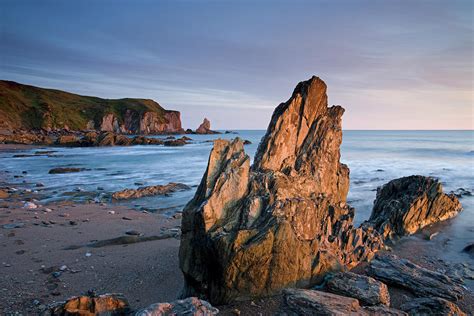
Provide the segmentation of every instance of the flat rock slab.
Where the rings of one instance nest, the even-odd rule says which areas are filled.
[[[457,301],[463,297],[463,288],[451,278],[443,274],[426,269],[409,261],[390,254],[377,254],[375,258],[371,262],[368,268],[368,273],[373,277],[388,284],[392,284],[406,289],[410,291],[415,295],[419,297],[431,296],[443,298],[452,301]]]
[[[333,316],[344,316],[348,315],[355,316],[374,316],[391,315],[400,316],[407,315],[405,312],[393,309],[383,305],[366,307],[361,307],[357,299],[325,292],[315,290],[299,289],[287,289],[283,291],[284,295],[283,302],[277,315],[282,316],[310,315]]]
[[[457,316],[463,316],[467,314],[462,311],[457,305],[442,298],[437,298],[432,297],[428,298],[418,298],[404,304],[400,308],[404,311],[411,315],[434,315]]]
[[[380,304],[388,306],[390,305],[390,298],[387,286],[383,283],[370,277],[349,272],[340,272],[333,275],[326,285],[326,290],[332,293],[346,296],[358,299],[362,305],[378,305]]]
[[[137,312],[134,316],[139,316],[180,315],[186,315],[190,316],[194,315],[199,316],[208,316],[217,315],[219,312],[219,310],[206,301],[199,299],[195,297],[192,297],[181,300],[177,300],[169,303],[159,303],[153,304]]]

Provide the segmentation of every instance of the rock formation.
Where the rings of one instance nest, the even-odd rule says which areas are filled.
[[[172,183],[174,182],[164,185],[160,185],[141,187],[137,189],[127,189],[120,191],[114,192],[111,197],[116,200],[133,199],[148,196],[163,195],[168,194],[179,191],[188,190],[191,188],[183,183]]]
[[[368,222],[386,238],[391,239],[395,237],[412,234],[424,227],[437,222],[449,219],[457,215],[463,209],[457,197],[453,194],[448,195],[443,192],[441,183],[436,179],[430,177],[418,176],[410,176],[393,180],[378,189],[372,212]]]
[[[319,282],[328,271],[340,270],[371,258],[383,245],[378,233],[369,227],[362,229],[353,227],[354,209],[345,203],[349,185],[349,169],[339,161],[340,156],[339,147],[342,140],[341,117],[344,111],[340,106],[327,107],[326,84],[316,76],[298,84],[289,100],[276,108],[267,131],[257,151],[254,164],[250,168],[250,160],[244,151],[242,141],[237,138],[233,141],[217,140],[210,154],[208,166],[194,197],[184,208],[182,223],[182,236],[180,250],[180,264],[185,280],[183,296],[204,296],[214,304],[223,303],[236,299],[262,296],[277,292],[286,287],[308,287]]]
[[[113,316],[126,315],[130,312],[129,302],[120,294],[106,294],[97,296],[92,294],[88,295],[73,297],[64,302],[60,302],[52,305],[42,314],[45,316],[82,315],[109,315]]]
[[[197,128],[195,133],[198,134],[218,134],[220,133],[212,130],[211,129],[211,125],[210,121],[206,118],[204,118],[203,123],[202,122],[198,128]]]
[[[433,298],[420,298],[414,299],[404,304],[400,308],[406,312],[410,315],[432,315],[455,316],[466,316],[467,314],[462,311],[457,305],[444,299],[435,297]]]

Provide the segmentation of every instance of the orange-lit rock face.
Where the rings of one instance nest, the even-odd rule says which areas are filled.
[[[49,310],[49,315],[55,316],[64,315],[92,316],[105,315],[126,315],[130,310],[127,300],[118,294],[106,294],[98,296],[82,296],[74,297],[64,302],[59,303],[53,306]]]
[[[354,211],[345,203],[349,185],[349,169],[339,162],[340,155],[339,148],[342,140],[341,117],[344,111],[341,107],[327,107],[326,85],[317,77],[298,84],[291,98],[275,110],[266,134],[257,152],[254,165],[250,167],[249,158],[244,152],[242,140],[217,140],[210,155],[208,166],[195,196],[184,209],[180,253],[180,264],[186,280],[185,295],[204,295],[214,304],[227,302],[237,298],[264,296],[290,286],[309,286],[319,281],[326,272],[340,269],[371,257],[382,245],[379,235],[371,229],[353,229],[352,222]]]

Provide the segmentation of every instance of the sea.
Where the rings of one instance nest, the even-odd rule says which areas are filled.
[[[168,147],[155,145],[120,147],[71,148],[51,147],[11,152],[0,152],[0,170],[7,171],[8,182],[15,186],[41,191],[41,204],[64,200],[73,200],[79,202],[98,202],[107,200],[111,192],[143,186],[181,182],[190,186],[191,190],[174,193],[170,196],[149,197],[119,203],[143,211],[156,212],[168,217],[181,210],[192,197],[206,168],[213,139],[222,138],[229,139],[238,137],[252,142],[244,148],[252,159],[265,130],[239,130],[234,133],[211,135],[188,135],[193,139],[190,144],[180,147]],[[462,188],[474,194],[474,131],[376,131],[344,130],[341,151],[341,161],[350,167],[350,189],[347,202],[356,209],[355,225],[369,218],[377,188],[393,179],[410,175],[423,175],[439,178],[446,193]],[[464,246],[474,242],[474,196],[463,196],[461,200],[464,210],[460,215],[443,226],[442,235],[447,241],[449,250],[444,252],[444,256],[455,256],[459,260],[473,260],[467,255],[458,255]],[[79,173],[49,174],[49,170],[56,167],[79,167],[87,169]],[[27,156],[39,150],[56,151],[49,156]],[[42,183],[45,187],[37,187],[36,183]],[[26,157],[13,157],[24,153]],[[167,136],[154,136],[162,139]],[[16,179],[15,175],[23,176]]]

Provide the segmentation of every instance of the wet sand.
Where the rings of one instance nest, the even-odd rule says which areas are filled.
[[[45,213],[45,206],[32,210],[22,208],[20,202],[0,202],[0,245],[1,249],[0,298],[0,314],[19,312],[26,314],[35,314],[42,309],[44,305],[92,290],[98,293],[123,293],[128,299],[132,307],[137,308],[158,302],[174,300],[182,287],[182,277],[178,264],[179,239],[173,238],[121,245],[111,245],[98,248],[86,247],[70,250],[64,249],[71,246],[86,245],[96,240],[103,240],[124,236],[127,230],[135,230],[147,236],[159,235],[164,232],[175,231],[180,221],[179,219],[167,218],[154,214],[146,214],[122,207],[95,204],[69,205],[56,204],[46,206],[53,211]],[[24,223],[24,227],[12,229],[4,229],[3,224]],[[109,214],[112,209],[116,214]]]

